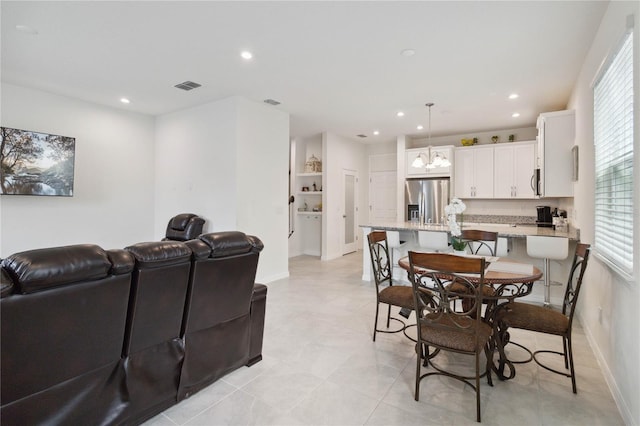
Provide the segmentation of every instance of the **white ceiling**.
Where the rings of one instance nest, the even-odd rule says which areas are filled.
[[[563,109],[608,3],[600,1],[426,2],[377,1],[373,2],[185,2],[181,1],[77,2],[1,2],[2,81],[141,113],[157,115],[237,95],[260,102],[270,97],[282,103],[276,107],[291,114],[291,137],[306,137],[325,131],[368,142],[395,140],[399,134],[417,134],[416,124],[428,125],[426,102],[432,102],[432,136],[532,126],[540,112]],[[187,93],[172,86],[188,79],[203,86]],[[255,58],[248,62],[238,56],[244,48],[253,52]],[[16,25],[28,25],[36,34],[16,30]],[[415,49],[415,56],[401,56],[402,49]],[[515,101],[506,99],[512,91],[521,94]],[[122,96],[132,99],[128,106],[118,102]],[[395,116],[399,109],[407,113],[402,119]],[[367,139],[354,138],[358,134],[367,134]],[[517,110],[519,118],[510,117]]]

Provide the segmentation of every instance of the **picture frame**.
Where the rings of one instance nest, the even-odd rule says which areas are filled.
[[[12,128],[1,126],[0,131],[0,195],[9,195],[61,196],[66,197],[73,197],[74,182],[75,138],[71,137],[33,131]]]

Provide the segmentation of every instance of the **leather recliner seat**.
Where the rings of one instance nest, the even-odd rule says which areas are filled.
[[[185,242],[167,241],[134,244],[123,250],[104,250],[94,245],[80,245],[33,250],[12,255],[2,261],[0,299],[2,337],[0,375],[0,416],[3,426],[56,424],[127,425],[139,424],[237,368],[261,360],[267,287],[254,283],[259,254],[263,247],[260,239],[237,232],[204,234],[199,239]]]
[[[1,417],[3,425],[70,424],[99,424],[119,422],[129,403],[120,390],[125,377],[121,359],[128,308],[133,258],[122,250],[105,251],[96,245],[75,245],[71,246],[34,250],[15,254],[3,260],[3,292],[0,300],[1,330]]]
[[[182,369],[178,399],[186,398],[229,372],[243,365],[251,365],[261,358],[262,335],[264,326],[266,287],[255,283],[255,278],[259,255],[264,246],[258,238],[239,232],[220,232],[201,235],[199,239],[187,242],[194,255],[192,276],[189,285],[189,292],[183,324],[183,337],[185,344],[185,358]],[[211,353],[225,353],[225,357],[210,357]]]

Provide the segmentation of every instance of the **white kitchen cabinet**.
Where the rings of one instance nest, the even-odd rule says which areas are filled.
[[[573,165],[572,149],[574,144],[575,134],[575,113],[572,109],[567,111],[559,111],[540,114],[537,121],[538,139],[538,152],[537,165],[540,170],[539,193],[540,197],[573,197],[573,183],[572,179]]]
[[[493,198],[494,194],[494,150],[493,146],[478,146],[476,147],[463,147],[455,149],[455,160],[454,175],[455,183],[454,187],[456,196],[460,198]]]
[[[536,198],[533,183],[534,172],[536,160],[535,140],[517,143],[503,144],[494,146],[494,198],[509,199],[519,198],[520,199],[532,199]]]
[[[406,168],[406,178],[450,177],[452,167],[451,165],[444,167],[437,167],[429,169],[425,167],[413,167],[412,163],[419,154],[424,154],[424,159],[429,160],[429,158],[433,159],[437,153],[442,158],[446,158],[451,163],[453,163],[452,153],[453,149],[453,146],[434,146],[430,147],[416,148],[406,150],[406,156],[405,160]]]

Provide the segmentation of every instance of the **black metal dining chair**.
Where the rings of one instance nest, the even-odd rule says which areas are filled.
[[[493,332],[492,327],[483,320],[481,314],[484,283],[485,258],[471,258],[439,253],[422,253],[410,251],[409,256],[410,267],[409,271],[414,297],[414,305],[418,326],[418,348],[424,348],[427,352],[423,357],[419,354],[416,365],[415,386],[415,401],[419,400],[420,383],[422,379],[434,375],[441,375],[461,381],[473,388],[476,394],[476,421],[481,422],[480,379],[484,374],[480,369],[480,354],[484,351],[486,358],[486,374],[488,382],[492,386],[491,371],[492,354],[489,343]],[[430,348],[475,356],[475,376],[465,376],[434,364],[429,355]],[[466,302],[464,312],[456,311],[453,302],[462,298]],[[461,292],[452,292],[448,281],[454,281],[465,289]],[[422,357],[425,365],[433,367],[433,371],[421,375]],[[475,283],[470,281],[470,277],[464,274],[476,274],[479,278]]]
[[[389,249],[387,241],[387,236],[385,231],[373,231],[367,236],[376,289],[376,311],[373,332],[373,341],[375,342],[377,332],[392,333],[396,333],[405,330],[406,326],[405,322],[400,319],[391,316],[391,307],[395,306],[412,310],[414,306],[412,288],[408,286],[398,285],[393,285],[392,272],[392,267],[389,254]],[[386,329],[382,329],[378,328],[378,320],[380,304],[388,304],[388,309],[387,314]],[[397,329],[389,330],[391,320],[399,322],[403,325]]]
[[[548,350],[539,350],[532,353],[529,349],[516,342],[509,342],[526,350],[531,356],[526,362],[532,359],[540,366],[555,373],[571,378],[573,393],[577,393],[572,344],[572,325],[577,302],[590,253],[590,245],[578,243],[575,252],[563,301],[562,310],[558,311],[548,307],[518,302],[511,302],[507,304],[498,311],[497,317],[506,327],[522,329],[559,336],[563,338],[563,352]],[[537,356],[543,353],[557,354],[564,356],[565,371],[560,371],[546,365]]]

